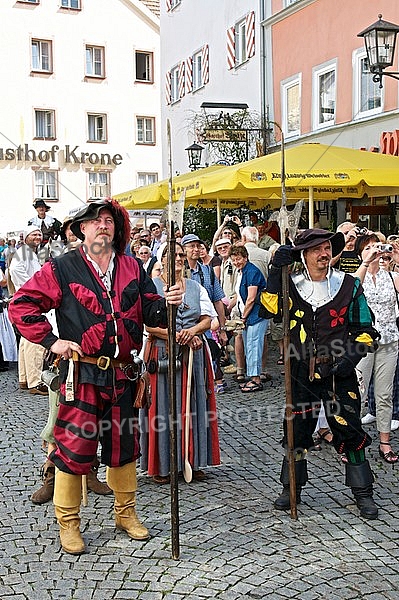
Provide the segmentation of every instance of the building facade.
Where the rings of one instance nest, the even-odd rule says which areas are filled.
[[[220,123],[218,118],[227,122],[236,113],[240,113],[244,107],[251,114],[255,129],[260,127],[260,72],[261,58],[259,46],[259,0],[200,0],[161,0],[161,71],[165,88],[161,98],[162,111],[163,167],[165,177],[168,169],[166,134],[166,119],[171,120],[173,171],[182,173],[189,170],[186,148],[197,142],[205,147],[202,164],[215,162],[216,158],[210,155],[210,145],[206,140],[217,136]],[[214,122],[208,130],[206,138],[204,123]],[[253,158],[244,148],[244,157]]]
[[[281,124],[287,146],[309,141],[399,155],[397,136],[399,109],[399,83],[385,76],[382,87],[374,82],[369,72],[363,39],[356,34],[378,20],[378,13],[382,13],[384,21],[399,23],[399,4],[394,0],[381,0],[374,2],[334,0],[261,0],[261,26],[265,60],[262,66],[262,106],[271,119]],[[391,212],[390,203],[396,203],[394,198],[371,199],[365,198],[359,201],[341,202],[339,220],[349,216],[356,220],[360,217],[374,227],[386,228],[386,222]],[[399,71],[397,54],[393,71]],[[363,207],[373,207],[368,213]],[[328,206],[323,207],[323,211],[328,211]]]
[[[4,0],[0,5],[0,20],[3,25],[0,41],[1,54],[0,75],[3,91],[0,98],[0,230],[2,234],[24,228],[35,212],[31,204],[37,199],[43,199],[51,208],[51,213],[61,220],[72,210],[95,198],[101,198],[156,181],[161,170],[160,107],[159,19],[156,13],[160,5],[152,0],[43,0]]]

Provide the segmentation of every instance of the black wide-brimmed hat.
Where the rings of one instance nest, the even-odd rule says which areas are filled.
[[[115,225],[115,230],[113,246],[117,254],[124,254],[127,245],[130,239],[130,224],[129,215],[125,208],[116,201],[110,198],[91,202],[86,205],[75,214],[70,227],[72,232],[80,239],[84,241],[84,235],[81,231],[80,227],[80,223],[97,218],[102,209],[108,209],[111,213],[114,219]]]
[[[345,236],[340,232],[336,233],[321,229],[313,228],[315,229],[307,229],[302,231],[295,237],[294,244],[292,251],[294,260],[297,261],[301,260],[301,253],[302,251],[319,245],[327,241],[331,241],[332,255],[334,257],[341,253],[345,246]]]
[[[40,199],[36,199],[33,205],[33,207],[36,209],[40,207],[43,207],[48,211],[52,208],[43,201],[45,200]]]

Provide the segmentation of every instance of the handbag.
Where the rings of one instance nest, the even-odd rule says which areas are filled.
[[[390,271],[389,274],[389,275],[392,281],[394,288],[397,304],[398,310],[399,313],[399,302],[398,293],[396,289],[394,280],[392,275]],[[399,316],[397,316],[396,319],[396,324],[399,331]]]

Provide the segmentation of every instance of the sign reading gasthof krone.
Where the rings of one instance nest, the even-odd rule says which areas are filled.
[[[67,164],[78,164],[101,165],[116,166],[120,165],[123,159],[122,155],[118,153],[113,155],[108,153],[84,152],[80,151],[78,145],[74,146],[67,144],[62,148],[57,145],[52,145],[51,149],[47,150],[45,149],[37,150],[30,148],[28,144],[24,144],[14,148],[0,148],[0,161],[17,162],[26,162],[41,163],[56,162],[57,158],[61,162]]]

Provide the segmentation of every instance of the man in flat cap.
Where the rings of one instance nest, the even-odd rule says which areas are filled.
[[[90,203],[77,212],[71,225],[72,232],[84,242],[80,247],[49,261],[14,295],[10,310],[11,320],[23,336],[60,356],[60,404],[54,433],[57,449],[49,456],[56,467],[54,497],[55,513],[59,524],[62,549],[71,554],[81,554],[86,550],[80,531],[80,508],[82,475],[87,475],[97,451],[98,438],[102,446],[101,461],[107,465],[107,483],[115,494],[114,514],[116,527],[125,531],[132,539],[143,540],[149,537],[148,531],[138,518],[135,511],[137,481],[135,462],[139,455],[139,444],[137,420],[138,412],[133,403],[140,368],[131,351],[140,352],[143,334],[143,323],[152,327],[167,327],[166,303],[180,304],[183,296],[177,285],[165,290],[165,300],[157,294],[153,283],[137,260],[124,254],[130,231],[129,214],[115,201],[110,199]],[[55,335],[44,314],[55,308],[59,337]]]
[[[367,519],[377,519],[378,511],[373,499],[373,475],[365,454],[365,448],[371,444],[371,438],[362,428],[360,417],[360,396],[355,370],[356,365],[365,354],[373,349],[378,334],[372,324],[372,318],[359,280],[349,275],[330,267],[331,259],[342,251],[346,242],[342,233],[333,233],[319,229],[307,229],[298,234],[293,246],[282,246],[276,251],[269,274],[266,292],[262,294],[262,303],[266,309],[264,316],[281,318],[281,268],[296,261],[302,262],[302,269],[289,276],[290,315],[290,361],[291,367],[294,445],[297,503],[301,501],[301,491],[308,479],[306,453],[314,444],[312,436],[316,425],[320,408],[323,403],[336,451],[344,456],[346,472],[346,485],[351,488],[361,515]],[[284,490],[274,503],[275,508],[283,510],[290,508],[288,462],[284,457],[280,479]],[[287,447],[287,425],[284,421],[283,447]]]

